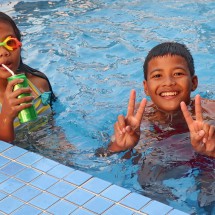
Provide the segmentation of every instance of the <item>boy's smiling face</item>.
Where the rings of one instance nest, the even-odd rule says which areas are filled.
[[[183,57],[176,55],[166,55],[157,57],[151,59],[148,64],[147,76],[147,80],[148,81],[144,80],[144,88],[146,95],[150,96],[154,104],[161,110],[165,112],[172,112],[176,111],[180,109],[180,102],[183,101],[188,105],[190,101],[190,93],[195,90],[198,84],[198,80],[196,76],[191,77],[189,69],[186,61]]]

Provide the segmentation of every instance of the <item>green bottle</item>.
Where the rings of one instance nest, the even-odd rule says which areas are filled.
[[[37,118],[37,113],[33,104],[32,106],[22,110],[18,115],[18,116],[20,123],[24,123],[38,119]],[[27,80],[27,76],[26,78],[25,74],[16,74],[18,75],[14,75],[8,78],[8,81],[11,81],[15,79],[21,79],[25,80],[21,83],[15,85],[13,90],[15,91],[16,90],[23,87],[27,87],[29,86]],[[23,93],[18,96],[18,98],[22,98],[26,96],[30,96],[32,94],[28,93]]]

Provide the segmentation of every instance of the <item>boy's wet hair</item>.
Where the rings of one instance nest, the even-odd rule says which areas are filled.
[[[156,46],[150,50],[146,58],[143,66],[144,74],[144,79],[147,80],[147,76],[148,64],[150,60],[156,57],[162,57],[168,55],[172,56],[177,55],[182,57],[186,60],[191,76],[192,76],[195,74],[194,61],[192,56],[188,48],[183,44],[182,44],[175,42],[165,42]]]
[[[27,73],[31,73],[32,75],[40,77],[44,79],[48,82],[51,93],[51,106],[53,101],[56,101],[57,98],[53,92],[52,87],[49,81],[49,80],[45,74],[35,69],[34,69],[23,63],[21,56],[20,57],[20,64],[18,69],[18,73],[20,71],[25,71]],[[16,24],[11,17],[6,14],[2,12],[0,12],[0,21],[5,22],[6,22],[10,25],[11,25],[14,31],[16,37],[20,42],[21,40],[21,35],[20,31],[17,26]]]

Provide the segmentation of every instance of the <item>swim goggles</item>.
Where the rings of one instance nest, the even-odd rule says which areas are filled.
[[[4,46],[7,50],[12,51],[15,49],[16,49],[22,46],[22,43],[16,38],[9,36],[2,42],[0,42],[0,46]]]

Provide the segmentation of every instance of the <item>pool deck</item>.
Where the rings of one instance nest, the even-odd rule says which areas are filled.
[[[162,203],[153,200],[149,198],[115,185],[86,173],[63,165],[37,154],[7,143],[0,141],[0,214],[25,215],[47,214],[62,215],[70,214],[79,215],[93,215],[97,214],[108,215],[139,215],[143,214],[152,215],[187,215],[187,214]]]

